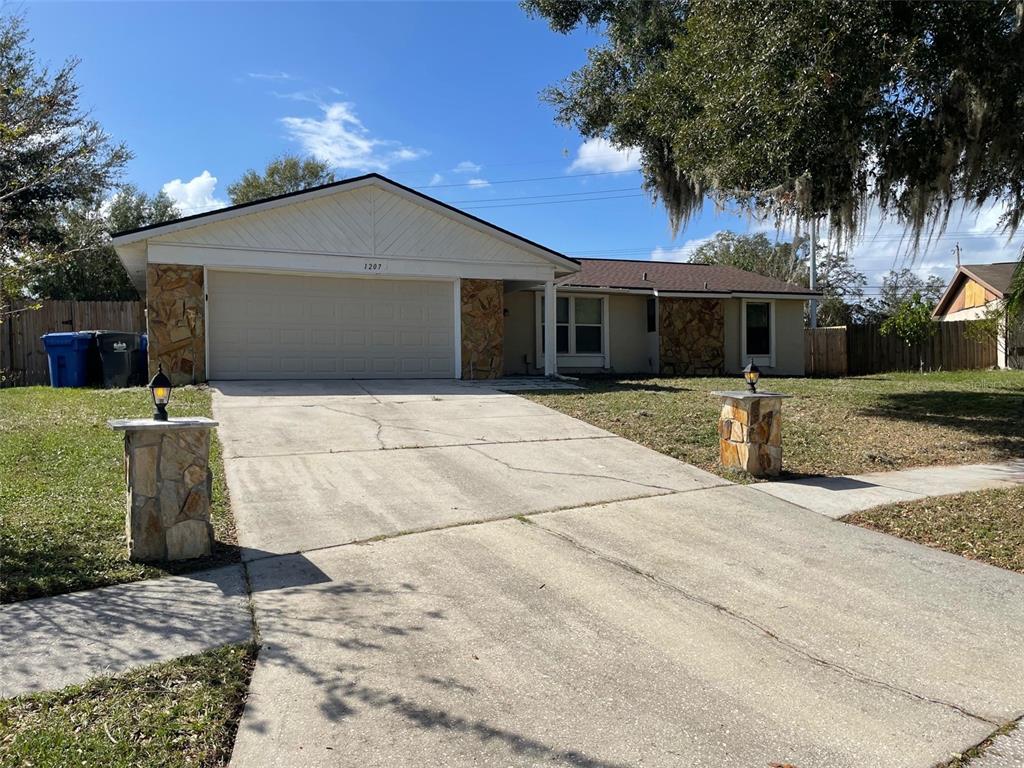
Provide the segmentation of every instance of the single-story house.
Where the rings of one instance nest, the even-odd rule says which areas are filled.
[[[1001,315],[997,339],[997,364],[999,368],[1024,367],[1024,328],[1021,323],[1009,321],[1004,309],[1006,296],[1009,292],[1017,262],[998,262],[986,264],[960,265],[933,311],[932,318],[941,321],[977,320],[988,317],[992,312]]]
[[[493,378],[505,375],[592,372],[691,374],[736,373],[752,358],[767,374],[803,374],[803,302],[815,295],[803,288],[731,268],[673,263],[585,259],[575,260],[375,173],[294,193],[208,212],[114,235],[114,248],[146,301],[151,373],[160,363],[176,384],[219,379],[393,378]]]

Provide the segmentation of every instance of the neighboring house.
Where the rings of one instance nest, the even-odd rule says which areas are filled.
[[[768,373],[803,374],[803,302],[812,295],[804,289],[730,268],[649,262],[576,261],[374,173],[291,194],[231,207],[114,235],[114,248],[146,301],[151,373],[159,362],[175,383],[221,379],[390,378],[493,378],[507,374],[601,371],[690,374],[738,371],[750,356]],[[552,314],[557,320],[549,328],[542,319]]]
[[[933,311],[933,318],[942,321],[978,320],[997,313],[1001,316],[997,340],[997,365],[1001,368],[1024,366],[1024,328],[1021,322],[1008,322],[1004,309],[1005,300],[1010,288],[1014,272],[1017,266],[1017,262],[1001,262],[988,264],[960,265]]]

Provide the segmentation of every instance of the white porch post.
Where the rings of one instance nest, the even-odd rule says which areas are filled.
[[[557,374],[557,348],[556,324],[557,320],[556,303],[556,293],[554,281],[546,281],[544,289],[544,368],[545,376],[552,377]]]

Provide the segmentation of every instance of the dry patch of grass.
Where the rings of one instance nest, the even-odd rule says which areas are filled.
[[[148,416],[153,411],[150,396],[145,388],[114,390],[33,387],[0,389],[0,603],[74,591],[220,565],[239,560],[235,534],[216,434],[211,442],[210,464],[214,479],[211,512],[217,542],[213,557],[177,563],[158,568],[128,561],[125,540],[125,486],[123,462],[123,435],[107,428],[106,420],[117,417]],[[174,391],[171,407],[173,415],[211,415],[211,397],[206,388],[184,387]]]
[[[68,766],[119,768],[142,766],[209,768],[228,764],[255,657],[254,645],[226,647],[108,678],[102,678],[54,692],[22,696],[0,702],[0,764],[14,768],[61,768]]]
[[[942,373],[892,373],[842,379],[771,378],[763,380],[762,388],[794,395],[783,404],[784,469],[793,475],[839,475],[930,465],[993,462],[1024,454],[1024,371],[969,371]],[[584,392],[554,391],[527,394],[529,398],[664,453],[720,474],[716,425],[720,403],[709,392],[741,387],[740,377],[714,378],[595,379],[584,382]]]
[[[1024,574],[1024,487],[988,490],[889,505],[854,514],[844,519],[849,522]]]

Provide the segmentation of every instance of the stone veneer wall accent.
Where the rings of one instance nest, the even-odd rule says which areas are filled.
[[[155,375],[159,363],[174,385],[206,381],[205,358],[205,323],[203,267],[165,264],[149,264],[147,270],[147,298],[148,358],[149,376]]]
[[[462,379],[490,379],[499,378],[503,375],[504,361],[504,307],[503,280],[462,279],[461,284]]]
[[[667,375],[719,375],[724,371],[725,353],[724,310],[722,301],[715,299],[666,298],[658,298],[659,308],[659,335],[660,373]]]
[[[128,507],[126,519],[126,532],[131,560],[156,561],[195,558],[211,554],[213,531],[210,518],[211,477],[208,464],[210,437],[209,428],[182,430],[147,429],[125,432],[126,477],[128,488]]]
[[[755,476],[775,476],[780,474],[782,466],[782,446],[781,429],[782,423],[781,398],[750,398],[744,399],[724,397],[719,421],[720,459],[722,466],[736,468]]]

